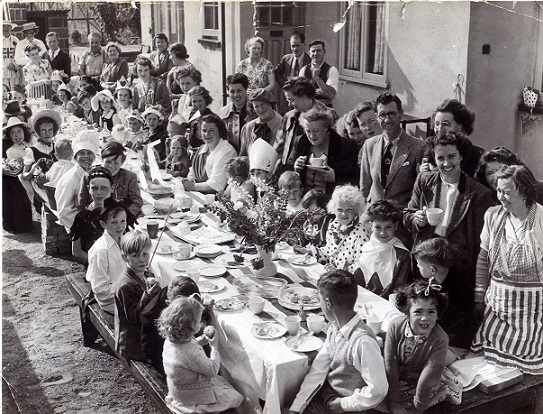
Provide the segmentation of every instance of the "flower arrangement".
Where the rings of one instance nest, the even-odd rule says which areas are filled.
[[[211,210],[222,219],[226,221],[233,232],[243,237],[245,243],[258,246],[267,252],[273,251],[277,243],[284,242],[291,244],[299,244],[299,235],[302,230],[303,224],[313,212],[307,211],[301,211],[291,215],[287,214],[287,201],[288,193],[279,191],[269,186],[260,203],[255,204],[248,208],[246,204],[242,202],[234,203],[222,193],[217,194],[216,200],[211,206]]]

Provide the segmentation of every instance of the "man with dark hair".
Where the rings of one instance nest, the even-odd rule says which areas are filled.
[[[316,98],[327,106],[332,107],[332,102],[336,95],[339,85],[339,74],[338,69],[324,61],[326,53],[325,44],[322,40],[314,40],[309,45],[309,54],[311,58],[311,63],[302,68],[299,75],[311,79],[317,91]]]
[[[377,119],[383,130],[381,134],[368,139],[364,144],[362,150],[360,189],[369,204],[382,199],[394,200],[401,209],[405,208],[409,202],[425,149],[424,141],[409,135],[401,129],[402,103],[398,96],[383,92],[376,100],[377,108]],[[403,238],[399,236],[401,240],[405,242]]]
[[[305,50],[305,37],[303,33],[294,32],[290,37],[290,45],[292,53],[284,55],[275,70],[276,81],[282,88],[286,81],[298,76],[301,68],[311,63],[311,58]]]
[[[59,41],[58,36],[56,32],[49,32],[46,36],[46,42],[48,49],[43,55],[43,59],[48,59],[50,63],[53,70],[61,70],[67,75],[71,77],[71,59],[68,53],[59,47]]]
[[[247,90],[249,86],[249,81],[246,75],[242,73],[236,73],[227,77],[226,82],[226,86],[231,102],[226,105],[219,110],[218,114],[224,122],[228,131],[228,141],[235,149],[239,153],[241,146],[241,131],[246,122],[250,121],[252,117],[247,110]]]
[[[309,79],[302,77],[287,80],[282,88],[286,99],[289,104],[293,109],[286,113],[276,137],[275,149],[279,153],[282,170],[293,169],[294,163],[297,157],[296,150],[297,144],[304,132],[299,120],[301,114],[313,108],[330,111],[335,124],[338,118],[336,111],[330,108],[315,99],[316,93],[315,87]]]

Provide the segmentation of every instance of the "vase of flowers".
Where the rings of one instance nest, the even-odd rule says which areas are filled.
[[[217,194],[216,200],[210,207],[211,211],[227,222],[230,230],[242,237],[245,244],[256,246],[258,257],[252,261],[256,277],[267,277],[274,276],[278,270],[272,260],[273,253],[278,242],[285,242],[292,245],[299,243],[299,235],[302,229],[302,225],[311,213],[307,211],[301,211],[289,216],[286,212],[288,192],[281,192],[270,186],[258,204],[249,204],[241,202],[234,203],[222,193]]]

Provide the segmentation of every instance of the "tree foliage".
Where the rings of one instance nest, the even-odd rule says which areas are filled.
[[[103,42],[114,41],[126,44],[133,43],[133,38],[140,38],[141,27],[140,26],[140,13],[138,8],[134,8],[128,3],[119,4],[104,2],[92,4],[88,7],[93,10],[100,20]]]

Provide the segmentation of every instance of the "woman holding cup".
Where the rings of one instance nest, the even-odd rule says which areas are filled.
[[[461,170],[461,164],[466,146],[466,138],[461,132],[449,131],[443,135],[437,135],[429,142],[430,148],[435,158],[438,171],[419,174],[413,190],[411,199],[404,213],[404,225],[413,234],[415,243],[438,236],[444,237],[457,248],[460,256],[455,269],[456,274],[464,276],[463,280],[457,280],[458,288],[473,292],[475,285],[474,275],[477,258],[479,251],[479,239],[483,226],[483,217],[485,212],[492,204],[492,196],[489,190],[474,179],[470,177]]]
[[[342,138],[333,128],[334,124],[332,115],[329,111],[313,108],[301,115],[300,120],[305,132],[296,148],[296,153],[299,155],[294,164],[294,170],[300,174],[304,190],[316,189],[331,195],[336,185],[349,183],[355,185],[359,183],[360,170],[357,163],[358,151],[356,143],[346,138]]]

